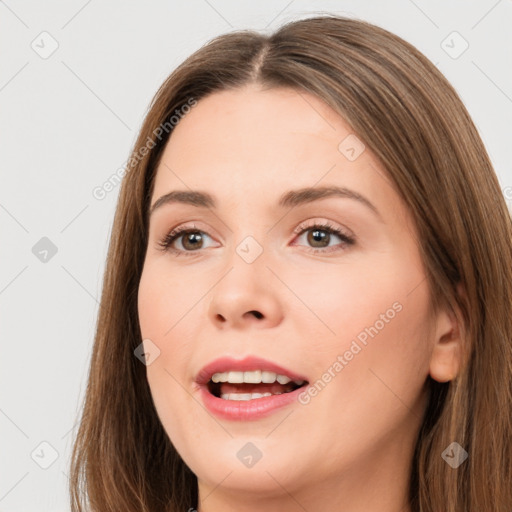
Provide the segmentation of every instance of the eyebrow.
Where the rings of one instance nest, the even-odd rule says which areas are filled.
[[[331,186],[323,187],[311,187],[288,191],[279,198],[277,205],[282,208],[291,208],[325,198],[334,197],[346,198],[355,200],[366,206],[382,219],[381,215],[377,208],[367,198],[355,191],[345,187]],[[160,207],[167,204],[178,203],[191,205],[196,207],[207,208],[216,208],[217,204],[213,196],[205,192],[198,191],[174,190],[160,197],[153,205],[150,210],[150,216]]]

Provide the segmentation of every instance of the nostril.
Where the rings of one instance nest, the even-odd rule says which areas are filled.
[[[256,318],[261,319],[263,316],[260,312],[256,311],[252,310],[254,311],[250,311],[249,313],[252,313]]]

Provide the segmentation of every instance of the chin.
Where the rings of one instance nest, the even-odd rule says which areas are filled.
[[[295,449],[291,454],[286,449],[280,450],[276,445],[277,438],[271,441],[263,437],[259,438],[253,435],[247,435],[227,439],[224,443],[205,443],[204,446],[196,444],[193,452],[185,450],[182,456],[185,462],[200,481],[209,487],[216,487],[222,480],[222,488],[262,495],[282,494],[282,489],[279,484],[283,485],[287,489],[298,482],[297,454]]]

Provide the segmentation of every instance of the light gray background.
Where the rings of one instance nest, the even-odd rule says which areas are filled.
[[[6,2],[0,1],[1,31],[0,104],[0,152],[2,179],[0,194],[2,264],[0,268],[0,300],[2,328],[0,423],[0,512],[60,512],[68,510],[67,477],[73,430],[84,393],[96,319],[106,252],[119,186],[100,201],[91,195],[94,188],[101,185],[125,163],[149,102],[164,79],[187,56],[215,35],[245,27],[270,31],[286,21],[327,11],[367,20],[384,27],[412,43],[436,64],[459,92],[477,126],[492,159],[506,198],[512,201],[512,30],[512,0],[446,1],[407,0],[379,1],[280,1],[192,0],[186,2],[97,0]],[[45,236],[58,248],[55,255],[43,253],[45,242]],[[56,51],[48,57],[53,45],[58,44]]]

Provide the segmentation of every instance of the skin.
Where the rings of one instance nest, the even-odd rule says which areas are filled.
[[[199,190],[212,194],[219,205],[214,209],[176,203],[160,206],[151,216],[147,251],[138,296],[141,335],[160,349],[160,354],[147,368],[147,377],[160,421],[180,454],[199,480],[199,512],[331,510],[357,512],[407,512],[407,487],[413,450],[427,397],[425,383],[429,374],[440,382],[452,379],[459,369],[459,341],[456,321],[449,311],[440,311],[431,324],[427,315],[429,292],[411,217],[383,168],[367,148],[352,162],[337,147],[353,131],[343,118],[314,95],[289,89],[262,89],[256,84],[232,91],[217,92],[201,100],[179,123],[166,146],[158,168],[151,204],[172,190]],[[296,402],[258,421],[238,422],[215,418],[202,406],[194,378],[204,365],[222,355],[240,358],[248,354],[264,357],[306,376],[311,385],[331,368],[331,381],[305,405]],[[363,195],[377,207],[380,216],[355,199],[331,197],[285,209],[275,206],[280,196],[291,189],[330,185],[345,186]],[[299,235],[293,232],[303,222],[327,222],[356,237],[352,246],[332,234],[326,247],[311,237],[314,228]],[[200,231],[204,242],[191,247],[182,236],[173,243],[182,255],[159,250],[158,242],[172,229],[183,225]],[[372,326],[397,302],[401,307],[350,361],[343,356],[360,333]],[[235,455],[249,440],[264,454],[252,468],[245,467]],[[249,264],[235,250],[247,236],[252,236],[264,251]],[[332,367],[341,355],[347,364],[337,373]]]

